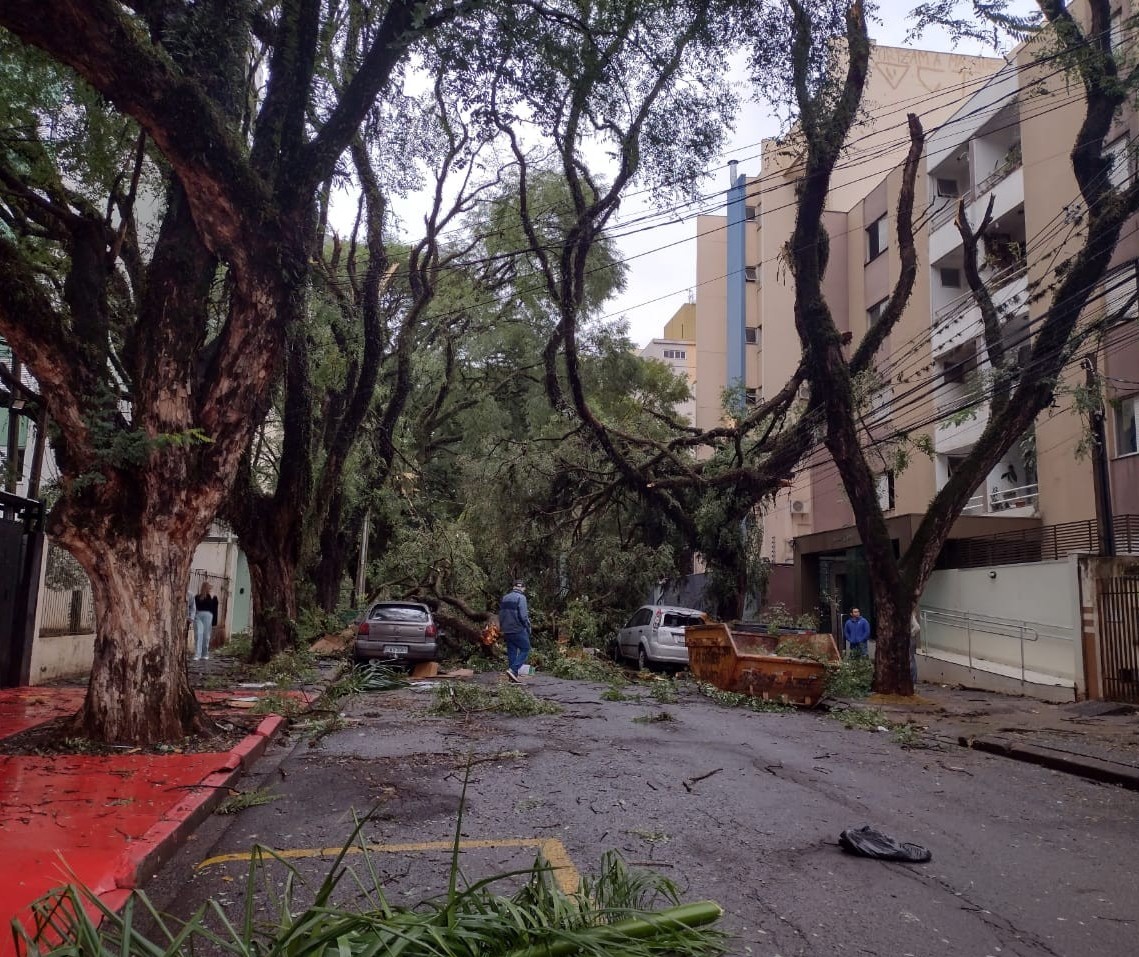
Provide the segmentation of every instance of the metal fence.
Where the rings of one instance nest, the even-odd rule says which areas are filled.
[[[76,561],[66,550],[52,542],[48,545],[47,568],[41,599],[42,612],[40,622],[39,634],[45,636],[89,634],[95,632],[95,622],[93,598],[89,581]]]
[[[1131,576],[1101,579],[1097,583],[1100,614],[1100,634],[1104,697],[1111,700],[1139,703],[1139,576]]]
[[[937,564],[937,568],[965,568],[1059,560],[1078,553],[1099,554],[1101,550],[1099,526],[1096,519],[1015,530],[947,541]],[[1139,515],[1116,516],[1113,524],[1117,554],[1139,554]]]

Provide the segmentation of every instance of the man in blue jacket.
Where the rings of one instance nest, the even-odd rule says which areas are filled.
[[[519,683],[519,671],[526,662],[530,651],[531,625],[525,593],[525,583],[517,580],[510,591],[501,598],[499,610],[499,626],[507,648],[508,662],[507,678]]]
[[[870,626],[868,621],[862,617],[859,608],[853,606],[849,617],[843,627],[843,635],[853,657],[865,657],[867,653],[867,643],[870,636]]]

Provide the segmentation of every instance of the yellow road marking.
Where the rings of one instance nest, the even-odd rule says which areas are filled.
[[[573,894],[580,886],[580,875],[561,841],[556,839],[524,838],[519,839],[466,840],[460,841],[460,850],[506,848],[536,848],[551,868],[558,886],[564,893]],[[454,841],[436,841],[398,844],[370,844],[349,846],[347,854],[372,853],[396,854],[454,850]],[[269,851],[256,855],[265,858],[297,859],[331,857],[335,858],[344,849],[339,847],[323,848],[297,848]],[[255,852],[240,852],[215,856],[196,864],[196,870],[228,862],[248,862],[255,856]]]

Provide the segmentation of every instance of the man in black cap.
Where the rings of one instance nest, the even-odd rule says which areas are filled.
[[[531,625],[525,593],[525,583],[520,580],[514,583],[512,590],[501,598],[499,610],[499,626],[506,644],[508,659],[507,677],[512,681],[519,682],[519,671],[526,662],[530,651]]]

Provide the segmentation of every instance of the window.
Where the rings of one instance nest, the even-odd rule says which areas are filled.
[[[937,192],[937,196],[941,198],[955,198],[959,196],[958,184],[955,179],[938,177],[936,181]]]
[[[1104,300],[1108,324],[1124,322],[1139,318],[1139,303],[1137,303],[1137,292],[1136,270],[1139,261],[1133,261],[1111,272],[1104,278]]]
[[[758,267],[754,266],[747,266],[744,270],[744,277],[746,282],[758,282]]]
[[[695,626],[704,624],[704,616],[684,614],[675,612],[665,612],[663,618],[662,627],[678,627]]]
[[[887,250],[887,216],[883,215],[865,229],[867,248],[866,263],[871,262]]]
[[[760,329],[757,327],[745,327],[745,342],[750,345],[760,345]]]
[[[977,353],[975,347],[970,344],[970,349],[953,354],[944,365],[944,382],[949,383],[964,383],[967,377],[977,369]]]
[[[1109,46],[1112,53],[1117,54],[1120,52],[1121,44],[1123,40],[1123,22],[1122,7],[1112,12],[1110,18]]]
[[[753,205],[745,205],[745,221],[755,221],[758,217],[758,207]]]
[[[1127,136],[1122,136],[1105,147],[1104,154],[1105,159],[1110,159],[1111,165],[1108,175],[1111,185],[1117,189],[1124,189],[1128,187],[1132,178],[1132,157]]]
[[[751,406],[755,405],[760,401],[760,397],[757,388],[745,388],[745,404]]]
[[[426,608],[412,605],[406,606],[379,605],[373,608],[369,620],[378,621],[409,622],[428,622],[428,612]]]
[[[873,326],[882,316],[889,301],[888,297],[882,299],[876,303],[867,310],[868,326]]]
[[[1116,453],[1120,456],[1139,453],[1139,431],[1137,431],[1137,421],[1139,421],[1139,395],[1133,395],[1121,400],[1116,407],[1115,422]]]
[[[895,476],[893,471],[887,471],[878,475],[876,481],[878,496],[878,500],[880,507],[883,511],[889,511],[895,509]]]
[[[649,624],[653,613],[651,607],[643,607],[634,614],[625,627],[627,628],[640,627]]]
[[[939,268],[940,280],[942,287],[960,289],[961,287],[961,270],[955,267],[949,268]]]

